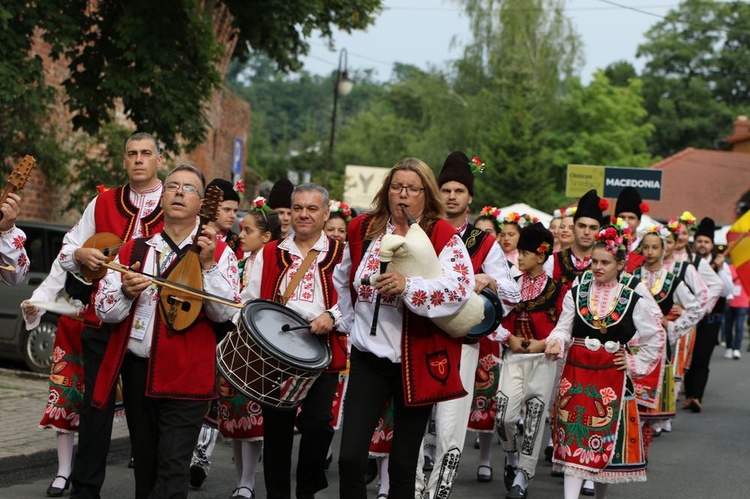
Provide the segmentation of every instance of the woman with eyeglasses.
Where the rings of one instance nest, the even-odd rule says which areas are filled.
[[[373,211],[351,220],[348,229],[348,249],[334,273],[334,282],[339,298],[339,304],[352,344],[350,378],[345,397],[344,420],[339,462],[340,497],[363,499],[367,497],[365,480],[370,442],[381,412],[389,400],[393,399],[394,425],[389,467],[389,499],[413,499],[416,469],[421,440],[434,402],[465,396],[458,371],[462,341],[448,336],[433,324],[429,319],[453,315],[462,308],[474,286],[471,262],[466,248],[454,229],[443,218],[443,206],[436,180],[428,165],[416,158],[404,158],[392,168],[375,197]],[[442,267],[442,278],[406,277],[396,272],[383,272],[371,286],[369,277],[378,273],[381,266],[379,255],[383,236],[387,234],[407,235],[410,218],[416,220],[428,236]]]

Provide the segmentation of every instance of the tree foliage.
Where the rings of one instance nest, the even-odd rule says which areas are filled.
[[[750,100],[749,86],[750,70],[746,63],[750,55],[750,5],[744,2],[720,2],[712,0],[685,0],[646,33],[647,41],[639,47],[638,55],[647,59],[642,75],[644,86],[645,106],[655,130],[650,150],[657,155],[670,155],[688,146],[714,149],[717,140],[730,133],[733,115],[746,113]]]

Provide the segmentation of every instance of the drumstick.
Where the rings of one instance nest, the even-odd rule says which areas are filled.
[[[281,326],[281,331],[285,332],[294,331],[292,330],[310,329],[311,325],[310,324],[306,325],[294,326],[290,326],[289,324],[285,324]]]

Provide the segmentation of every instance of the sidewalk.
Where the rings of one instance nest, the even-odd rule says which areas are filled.
[[[0,413],[0,474],[29,467],[56,463],[56,439],[54,430],[41,430],[38,425],[44,413],[48,395],[48,375],[23,372],[0,368],[0,399],[2,406]],[[127,425],[123,422],[114,424],[112,435],[112,449],[127,448],[129,444]]]

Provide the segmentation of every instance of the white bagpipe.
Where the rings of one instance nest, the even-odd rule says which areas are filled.
[[[442,278],[442,267],[431,241],[419,224],[404,210],[405,215],[410,225],[406,235],[387,234],[383,236],[380,250],[381,272],[363,279],[364,283],[374,285],[378,277],[384,270],[388,272],[397,272],[407,277],[417,276],[428,279]],[[464,306],[454,315],[445,317],[431,318],[432,322],[449,335],[454,338],[467,336],[470,332],[472,337],[480,337],[489,334],[495,330],[499,321],[491,330],[478,332],[474,328],[485,324],[485,302],[489,300],[472,291]]]

